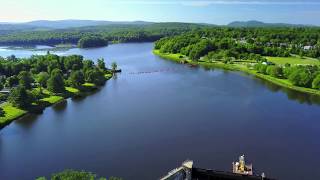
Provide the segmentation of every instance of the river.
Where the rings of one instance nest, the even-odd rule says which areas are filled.
[[[233,72],[216,69],[193,68],[162,59],[152,54],[153,43],[113,44],[107,47],[82,50],[77,48],[62,52],[55,52],[60,55],[79,54],[91,59],[104,57],[108,65],[115,60],[123,72],[107,82],[102,89],[83,99],[69,99],[64,103],[46,109],[43,114],[30,116],[14,122],[0,131],[0,180],[27,180],[67,169],[89,170],[103,176],[116,176],[131,180],[144,179],[156,179],[164,175],[187,159],[192,159],[197,167],[231,171],[231,163],[237,159],[239,155],[245,154],[247,161],[252,162],[255,170],[259,173],[264,172],[269,177],[294,180],[305,179],[320,179],[319,155],[320,151],[320,102],[319,98],[284,89],[240,72]],[[0,57],[14,54],[18,57],[25,57],[35,53],[46,53],[41,51],[12,50],[0,49]]]

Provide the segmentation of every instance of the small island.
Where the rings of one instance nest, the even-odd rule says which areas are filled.
[[[78,55],[60,56],[48,53],[47,55],[39,56],[41,55],[32,56],[29,58],[17,58],[13,55],[6,58],[0,57],[0,98],[1,102],[0,109],[0,129],[7,125],[14,120],[19,118],[29,113],[41,113],[43,109],[51,105],[56,104],[70,97],[86,96],[88,92],[92,92],[105,84],[106,80],[110,79],[117,71],[117,65],[114,61],[111,65],[111,69],[107,69],[104,59],[98,59],[96,64],[91,60],[84,60],[83,56]]]
[[[105,40],[107,39],[100,37],[102,36],[83,36],[85,37],[81,37],[78,42],[78,47],[81,48],[89,48],[100,47],[107,46],[108,44],[108,40]]]

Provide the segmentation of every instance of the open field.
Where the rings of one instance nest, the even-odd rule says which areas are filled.
[[[292,65],[320,65],[320,61],[316,59],[308,58],[302,58],[293,56],[291,57],[267,57],[267,60],[274,63],[278,65],[286,65],[284,64],[288,63]]]

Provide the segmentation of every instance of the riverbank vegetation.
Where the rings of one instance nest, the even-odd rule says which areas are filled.
[[[283,86],[300,91],[320,95],[320,61],[320,37],[318,28],[262,28],[230,29],[231,28],[220,29],[212,28],[214,29],[199,30],[168,38],[163,38],[155,43],[155,54],[165,58],[173,60],[182,63],[200,64],[209,67],[218,67],[227,69],[244,71]]]
[[[111,177],[107,179],[108,178],[103,177],[99,177],[95,174],[90,172],[83,171],[69,170],[65,170],[63,171],[58,173],[52,174],[50,178],[43,177],[39,177],[35,179],[38,180],[75,180],[122,180],[122,178],[115,177]]]
[[[66,98],[76,96],[80,96],[87,92],[92,91],[103,85],[107,79],[110,79],[114,73],[112,69],[108,69],[103,59],[99,59],[97,64],[90,60],[86,60],[81,56],[77,55],[65,56],[59,56],[51,54],[49,54],[42,56],[33,56],[29,58],[24,58],[20,59],[13,56],[5,58],[0,58],[0,86],[2,90],[0,96],[2,103],[0,107],[0,129],[15,119],[20,117],[30,112],[40,112],[46,107],[62,101]]]

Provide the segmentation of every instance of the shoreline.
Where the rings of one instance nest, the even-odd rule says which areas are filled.
[[[314,89],[295,86],[285,79],[280,79],[267,75],[261,74],[257,72],[254,70],[249,69],[245,66],[240,64],[227,64],[221,63],[215,62],[217,63],[203,62],[195,62],[188,59],[185,59],[179,58],[183,55],[179,54],[168,54],[160,53],[159,50],[153,50],[153,54],[154,54],[162,58],[173,61],[179,63],[183,62],[182,61],[186,64],[199,65],[204,67],[213,68],[218,68],[227,70],[232,71],[239,71],[252,75],[256,77],[270,82],[282,87],[297,91],[303,93],[307,93],[307,94],[320,96],[320,90],[316,90]]]
[[[12,108],[20,112],[18,113],[10,118],[10,117],[6,120],[4,122],[0,122],[0,131],[4,128],[9,125],[13,122],[20,119],[32,114],[42,114],[45,109],[61,103],[66,101],[70,98],[83,97],[90,95],[93,92],[104,86],[98,86],[94,85],[96,86],[88,86],[85,91],[81,91],[77,89],[79,91],[77,92],[72,92],[66,88],[66,92],[65,92],[64,96],[59,96],[55,95],[53,96],[62,97],[52,102],[41,100],[41,104],[37,104],[34,108],[26,110],[21,109],[14,107],[8,102],[3,103],[0,107]],[[108,77],[106,74],[106,82],[112,78],[113,76],[108,75]]]

